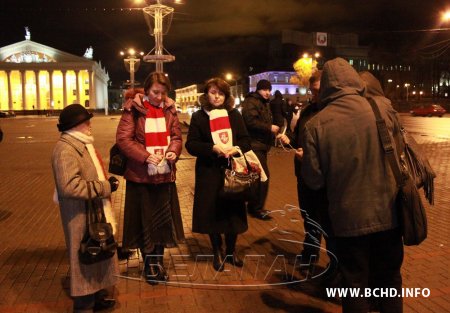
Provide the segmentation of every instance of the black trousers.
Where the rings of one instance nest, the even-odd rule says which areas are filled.
[[[247,207],[249,213],[254,213],[254,212],[262,210],[264,207],[268,193],[269,181],[269,169],[267,163],[267,155],[268,151],[262,150],[254,150],[254,151],[264,170],[267,177],[268,178],[266,182],[262,182],[259,184],[259,188],[257,193],[257,197],[248,202]]]
[[[328,202],[326,189],[313,190],[306,186],[305,182],[297,175],[297,189],[299,206],[301,215],[304,221],[304,227],[305,235],[302,255],[307,258],[308,258],[312,255],[320,256],[319,248],[321,243],[322,237],[325,237],[327,252],[332,266],[335,266],[336,245],[328,213]]]
[[[402,279],[400,270],[403,260],[403,244],[401,234],[399,229],[394,229],[356,237],[336,237],[338,262],[343,279],[343,288],[360,288],[360,293],[364,293],[364,288],[383,288],[393,288],[397,289],[397,293],[401,294]],[[347,296],[342,299],[343,313],[350,313],[369,312],[371,300],[377,300],[379,307],[381,313],[394,313],[402,312],[402,297],[382,297],[371,299],[363,297],[354,297],[352,298]]]

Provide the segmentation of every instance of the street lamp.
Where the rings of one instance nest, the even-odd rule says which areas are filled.
[[[409,95],[408,90],[410,89],[408,89],[410,85],[409,83],[405,83],[404,86],[406,89],[406,100],[408,103],[408,93]]]
[[[446,10],[448,11],[443,12],[441,16],[441,21],[445,23],[446,22],[450,21],[450,10]]]
[[[130,74],[130,88],[134,89],[135,85],[135,73],[139,68],[140,62],[140,58],[136,56],[136,51],[132,48],[130,48],[126,51],[128,52],[120,51],[120,55],[123,56],[127,55],[126,56],[124,60],[124,63],[127,70]],[[139,55],[143,57],[144,52],[140,52]]]
[[[235,87],[234,85],[235,91],[236,92],[232,93],[232,94],[235,99],[235,104],[240,104],[240,97],[238,95],[238,77],[230,73],[226,73],[225,75],[225,79],[228,81],[230,81],[234,80],[235,82]]]

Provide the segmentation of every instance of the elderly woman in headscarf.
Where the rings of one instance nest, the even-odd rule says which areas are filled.
[[[74,302],[73,308],[75,312],[91,312],[112,307],[115,303],[114,299],[108,298],[106,289],[116,284],[119,272],[116,256],[97,263],[87,265],[80,263],[78,255],[80,244],[86,231],[86,202],[90,194],[100,203],[107,216],[111,216],[111,205],[110,194],[118,188],[118,181],[113,177],[107,178],[99,155],[93,145],[94,139],[91,132],[91,120],[92,116],[81,104],[72,104],[63,109],[59,117],[58,129],[62,133],[52,153],[52,166],[56,187],[55,200],[59,203],[61,216],[70,262],[70,292]]]

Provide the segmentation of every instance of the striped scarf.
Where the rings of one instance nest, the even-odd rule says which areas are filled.
[[[206,111],[209,116],[210,120],[210,125],[211,133],[214,144],[216,144],[225,147],[233,147],[232,130],[230,124],[228,113],[226,109],[215,109],[210,111],[211,112]]]
[[[147,97],[144,97],[143,103],[147,111],[145,122],[145,141],[146,149],[149,153],[164,156],[170,143],[170,135],[167,129],[165,117],[163,110],[163,105],[159,106],[152,105]],[[148,164],[148,173],[150,176],[158,174],[165,174],[170,172],[170,168],[165,158],[163,158],[159,165]]]

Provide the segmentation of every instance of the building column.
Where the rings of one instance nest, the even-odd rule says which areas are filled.
[[[76,91],[77,103],[80,103],[81,99],[81,92],[80,88],[79,77],[80,71],[75,71],[76,79]]]
[[[38,70],[34,70],[35,77],[36,83],[36,90],[37,110],[41,110],[40,90],[40,86],[39,75],[40,71]]]
[[[95,95],[94,86],[94,81],[93,81],[95,73],[91,70],[88,71],[89,75],[89,107],[92,108],[94,104],[95,100],[94,95]]]
[[[50,102],[49,106],[50,105],[49,109],[52,110],[54,109],[54,105],[53,88],[53,70],[50,70],[49,73],[50,89]]]
[[[26,108],[26,87],[25,89],[26,82],[26,78],[25,71],[20,71],[21,76],[22,94],[22,110],[25,110]]]
[[[62,70],[63,84],[63,107],[64,109],[67,105],[67,88],[66,75],[67,71],[66,70]]]
[[[8,102],[9,110],[13,110],[14,109],[13,106],[12,92],[11,75],[12,70],[8,70],[7,72],[6,70],[7,75],[8,89]]]

